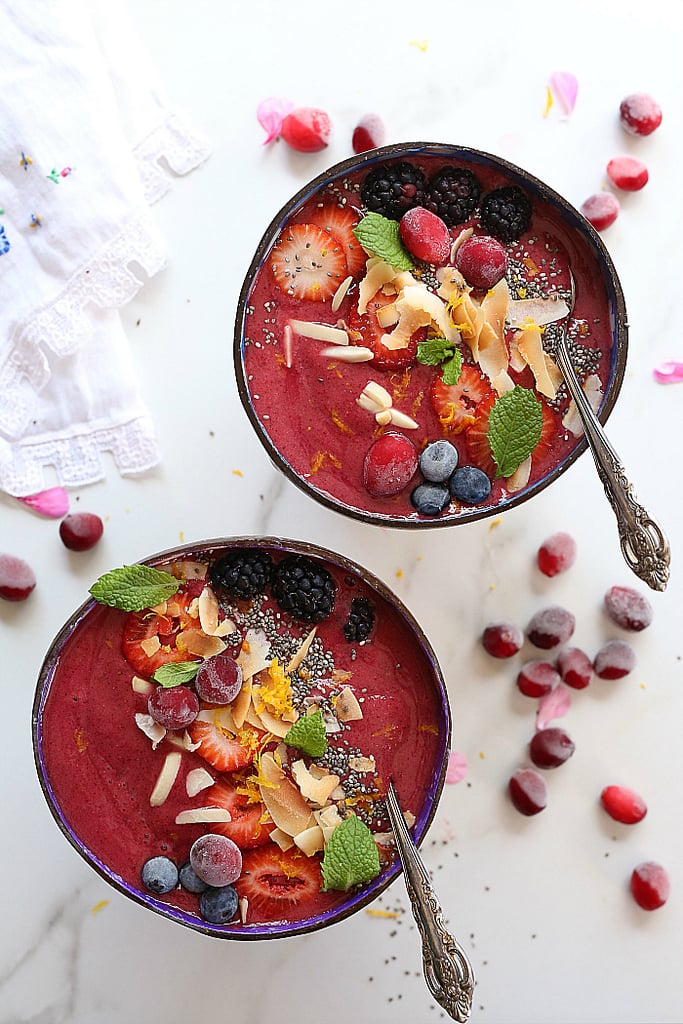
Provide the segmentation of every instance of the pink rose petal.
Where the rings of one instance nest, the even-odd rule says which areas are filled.
[[[670,360],[662,363],[653,369],[653,377],[660,383],[673,383],[683,381],[683,362],[674,360]]]
[[[571,115],[574,109],[576,103],[578,91],[578,80],[574,74],[567,72],[556,72],[551,75],[550,82],[553,90],[562,104],[567,115]]]
[[[17,498],[23,503],[45,517],[60,519],[69,511],[69,499],[66,490],[61,487],[54,487],[29,496]]]
[[[543,729],[554,719],[566,715],[570,708],[571,704],[571,694],[569,688],[563,684],[560,684],[547,694],[539,699],[538,708],[536,718],[536,725],[537,729]]]
[[[286,99],[278,97],[269,97],[261,102],[257,109],[257,119],[268,135],[263,144],[266,145],[280,135],[281,128],[284,117],[294,109],[294,103]]]
[[[463,754],[456,752],[451,752],[449,756],[447,769],[445,778],[445,782],[451,784],[461,781],[466,777],[467,771],[467,759]]]

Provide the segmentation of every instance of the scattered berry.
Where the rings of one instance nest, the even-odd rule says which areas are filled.
[[[25,600],[31,593],[36,585],[36,577],[30,565],[21,558],[7,554],[0,554],[0,597],[6,600],[15,602]]]
[[[618,200],[612,193],[605,191],[590,196],[580,207],[580,212],[597,231],[603,231],[614,223],[619,213],[620,207]]]
[[[450,490],[452,497],[464,504],[474,505],[482,503],[489,497],[491,490],[491,481],[483,471],[474,466],[467,466],[456,469],[449,481]]]
[[[210,568],[210,578],[212,586],[219,592],[238,599],[247,600],[263,593],[272,576],[273,562],[269,553],[265,551],[242,549],[234,549],[215,561]]]
[[[552,663],[541,660],[531,660],[523,665],[517,677],[517,686],[521,693],[528,697],[539,698],[551,692],[560,682],[561,678]]]
[[[625,191],[637,191],[643,188],[650,178],[646,165],[641,161],[631,156],[620,156],[609,161],[607,165],[607,175],[616,187]]]
[[[540,547],[537,554],[537,562],[539,570],[548,577],[553,577],[567,570],[574,564],[577,548],[574,538],[566,532],[557,532],[545,540]]]
[[[378,115],[370,114],[362,118],[354,129],[352,137],[352,146],[354,154],[359,154],[383,145],[385,140],[386,134],[384,123]]]
[[[482,635],[482,645],[489,655],[496,658],[503,659],[514,656],[521,648],[523,644],[523,633],[519,627],[509,622],[495,622],[486,627]]]
[[[620,122],[625,131],[633,135],[646,136],[652,133],[660,124],[662,120],[662,111],[659,105],[650,95],[643,93],[636,93],[628,96],[621,102],[619,110]]]
[[[186,686],[179,685],[167,688],[158,685],[148,699],[148,710],[151,717],[159,724],[169,730],[176,730],[183,729],[193,723],[199,711],[199,701],[197,695]]]
[[[513,804],[518,811],[527,816],[535,815],[544,809],[547,804],[547,792],[545,780],[535,769],[517,769],[509,780],[509,793]]]
[[[565,730],[557,727],[549,727],[536,732],[529,744],[529,752],[532,762],[541,769],[551,769],[559,766],[566,762],[572,755],[575,749],[575,745]]]
[[[198,695],[202,700],[212,703],[222,705],[230,704],[241,690],[243,681],[241,667],[235,660],[226,654],[222,653],[206,659],[201,665],[195,678],[195,689]]]
[[[203,892],[208,888],[207,883],[200,879],[192,867],[188,860],[181,868],[179,872],[179,881],[182,887],[187,891],[195,894],[199,894]]]
[[[400,220],[399,229],[401,240],[408,251],[419,260],[439,266],[447,262],[450,254],[451,241],[448,228],[444,221],[435,214],[423,207],[414,207],[406,212]]]
[[[143,865],[141,872],[141,879],[144,886],[150,891],[156,894],[165,894],[175,889],[178,883],[179,875],[177,867],[168,857],[158,856],[147,860]]]
[[[272,592],[281,609],[296,619],[303,622],[319,623],[330,616],[334,607],[336,592],[336,584],[328,570],[316,561],[304,555],[293,554],[285,557],[276,567],[272,584]]]
[[[495,238],[485,235],[473,235],[459,246],[454,263],[469,285],[478,289],[491,289],[505,276],[508,266],[508,256],[502,244]]]
[[[435,483],[443,483],[447,481],[457,467],[459,458],[457,448],[447,440],[442,439],[430,443],[420,452],[419,463],[419,468],[425,480]]]
[[[602,805],[606,811],[614,820],[626,824],[633,824],[642,820],[647,812],[647,806],[644,800],[632,789],[617,785],[611,785],[604,788],[601,793],[600,798]]]
[[[362,643],[368,640],[376,621],[375,611],[372,602],[363,597],[357,597],[352,599],[349,615],[343,629],[346,640],[353,643]]]
[[[575,618],[572,613],[559,606],[551,606],[536,613],[530,621],[527,627],[527,637],[534,646],[546,650],[567,642],[573,634],[575,626]]]
[[[216,924],[227,924],[234,918],[238,907],[238,897],[234,887],[227,885],[222,887],[206,889],[200,896],[199,907],[202,918],[209,923]]]
[[[280,135],[290,147],[300,152],[317,152],[327,147],[332,128],[331,122],[328,114],[320,109],[309,107],[302,107],[294,110],[283,119]]]
[[[369,212],[377,212],[388,218],[400,221],[404,213],[411,208],[424,205],[425,178],[422,171],[407,162],[398,162],[381,166],[369,172],[361,187],[361,200]]]
[[[424,205],[443,220],[450,228],[469,220],[478,205],[482,189],[479,181],[469,169],[463,168],[444,167],[430,178],[427,189],[427,195]]]
[[[506,186],[494,190],[485,195],[481,203],[480,220],[482,226],[487,232],[506,244],[517,240],[529,227],[532,213],[531,201],[525,192],[517,186]]]
[[[661,865],[655,862],[642,862],[633,870],[630,881],[630,890],[637,904],[644,910],[651,911],[661,907],[667,900],[670,894],[670,880],[666,869]]]
[[[390,496],[398,493],[407,486],[415,474],[418,464],[418,454],[411,440],[404,435],[393,431],[387,431],[372,444],[365,458],[363,470],[363,480],[366,490],[375,497]]]
[[[189,860],[191,866],[196,875],[208,885],[217,887],[230,885],[240,876],[242,869],[242,854],[238,846],[230,839],[223,835],[215,833],[206,833],[195,840],[190,849]]]
[[[556,662],[557,669],[561,676],[563,682],[574,689],[582,689],[588,687],[593,675],[593,663],[584,651],[575,647],[568,647],[559,652]]]
[[[434,517],[440,515],[450,502],[451,494],[448,486],[444,484],[432,483],[421,483],[411,492],[410,499],[412,505],[418,513],[427,516]]]
[[[88,550],[95,546],[103,534],[103,523],[100,517],[95,514],[82,512],[67,515],[60,523],[59,528],[60,537],[65,546],[72,551],[83,551]]]
[[[602,679],[618,679],[630,673],[635,666],[636,660],[635,652],[632,646],[624,641],[614,640],[606,643],[596,654],[593,664],[595,674]]]
[[[347,275],[347,262],[343,247],[329,232],[312,223],[288,225],[273,247],[268,262],[276,286],[287,295],[299,300],[324,301],[331,298]]]
[[[604,603],[605,610],[609,618],[617,625],[626,630],[638,632],[650,625],[653,615],[652,605],[646,597],[632,588],[614,586],[605,594]]]

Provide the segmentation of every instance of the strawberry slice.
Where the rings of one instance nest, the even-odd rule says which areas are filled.
[[[166,663],[194,660],[187,652],[176,646],[176,641],[183,628],[199,628],[199,619],[191,616],[188,611],[192,598],[190,592],[177,592],[168,604],[178,613],[160,615],[149,610],[128,613],[124,624],[121,643],[122,654],[138,675],[150,679],[156,670]],[[159,646],[154,652],[152,648],[155,640],[159,641]],[[146,641],[153,641],[151,645]]]
[[[200,743],[197,751],[201,757],[219,771],[230,772],[247,766],[253,763],[257,749],[257,743],[244,745],[233,735],[224,731],[212,723],[196,719],[188,729],[193,743]],[[258,731],[245,725],[245,730],[253,733],[255,739],[261,735]]]
[[[343,248],[347,266],[347,273],[357,279],[365,270],[367,255],[354,235],[353,230],[359,222],[360,216],[356,211],[348,207],[341,207],[334,203],[328,203],[315,210],[309,219],[312,223],[322,228],[333,236]]]
[[[286,915],[287,909],[317,895],[322,886],[322,876],[318,860],[308,857],[299,851],[281,851],[275,843],[244,853],[242,874],[234,885],[240,897],[248,899],[250,909],[255,909],[268,914],[270,920],[278,920]]]
[[[489,416],[497,396],[493,391],[480,402],[476,409],[474,422],[465,428],[465,440],[468,456],[472,463],[482,470],[492,479],[497,475],[497,469],[488,440]],[[543,423],[540,440],[532,454],[532,459],[537,460],[550,451],[558,432],[558,424],[555,413],[543,403],[542,408]]]
[[[493,395],[489,380],[485,377],[474,366],[464,365],[460,377],[455,385],[445,385],[441,375],[434,376],[430,392],[430,400],[442,427],[448,433],[459,434],[477,421],[477,407],[479,403]]]
[[[380,289],[368,303],[366,312],[362,315],[358,313],[357,306],[353,306],[348,317],[348,325],[351,331],[361,334],[360,339],[352,339],[353,343],[369,348],[374,354],[370,365],[382,370],[390,372],[406,369],[416,362],[418,343],[426,339],[426,328],[421,328],[414,332],[405,348],[397,349],[388,349],[381,340],[386,334],[391,332],[392,327],[383,328],[378,321],[378,312],[382,307],[394,302],[396,297],[385,295]]]
[[[273,822],[261,822],[265,807],[260,803],[250,803],[245,795],[238,793],[236,786],[228,782],[218,781],[207,792],[207,806],[218,806],[228,811],[231,815],[231,822],[213,822],[210,830],[227,836],[243,850],[260,847],[269,842],[269,837],[275,826]]]
[[[277,286],[288,295],[300,300],[324,301],[332,297],[347,274],[347,261],[342,245],[329,232],[313,224],[306,223],[289,225],[276,242],[269,258],[270,269]]]

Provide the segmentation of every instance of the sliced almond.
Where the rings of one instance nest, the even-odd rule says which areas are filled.
[[[331,308],[332,312],[337,312],[350,287],[353,282],[353,276],[349,275],[341,282],[332,299]]]
[[[198,767],[188,772],[186,779],[186,790],[188,797],[193,797],[203,790],[212,786],[215,780],[207,770],[202,767]]]
[[[373,359],[374,355],[373,351],[367,347],[355,345],[351,345],[347,348],[326,348],[321,350],[319,354],[322,358],[335,360],[347,363],[360,363],[369,361]]]
[[[284,352],[285,364],[288,369],[292,367],[293,349],[293,332],[288,323],[284,328],[283,335],[283,350]]]
[[[377,423],[381,426],[386,426],[392,422],[392,418],[393,410],[383,409],[375,414],[375,419]]]
[[[241,690],[231,704],[232,717],[237,728],[241,728],[243,726],[252,701],[252,677],[250,677],[243,682]]]
[[[160,650],[161,644],[158,636],[155,635],[140,641],[140,647],[146,655],[150,658]]]
[[[212,588],[208,587],[204,587],[198,599],[198,614],[202,630],[207,634],[211,636],[215,635],[219,624],[219,607],[217,598]]]
[[[363,718],[362,710],[358,701],[353,692],[349,687],[345,687],[338,696],[335,703],[335,711],[337,716],[341,722],[345,722],[359,720]]]
[[[396,324],[399,318],[399,314],[395,303],[388,303],[385,305],[380,307],[377,311],[377,320],[380,326],[383,330]]]
[[[166,735],[166,729],[155,721],[149,714],[136,713],[134,717],[137,726],[152,742],[152,748],[155,749]]]
[[[307,654],[315,637],[317,631],[317,627],[313,627],[303,640],[297,650],[288,663],[285,669],[285,674],[289,675],[297,669],[301,665]]]
[[[348,346],[349,342],[349,337],[347,332],[341,328],[325,324],[306,322],[292,319],[288,322],[293,331],[302,336],[314,340],[322,341],[339,346]]]
[[[167,754],[153,790],[150,796],[150,805],[154,807],[161,806],[166,800],[177,777],[180,766],[182,755],[176,752],[172,752]]]
[[[331,793],[341,781],[338,776],[331,774],[319,779],[314,778],[306,766],[304,760],[297,760],[291,766],[292,774],[304,798],[314,804],[322,806],[326,803]]]
[[[293,837],[293,841],[299,849],[309,857],[323,850],[325,843],[323,831],[319,825],[315,824]]]
[[[245,897],[240,897],[238,903],[241,923],[244,924],[247,922],[249,903],[248,899]]]
[[[294,847],[294,839],[280,829],[276,827],[270,834],[269,838],[278,845],[283,852]]]
[[[148,695],[156,688],[154,683],[149,680],[134,675],[132,678],[132,688],[134,692],[144,695]]]
[[[279,767],[271,753],[264,753],[260,761],[263,782],[260,786],[261,797],[275,825],[288,835],[295,836],[308,827],[312,818],[311,810],[298,788]]]
[[[406,429],[414,430],[419,428],[418,423],[402,412],[394,408],[388,410],[390,421],[393,425]]]
[[[208,806],[206,807],[189,809],[179,812],[175,819],[175,824],[194,824],[209,823],[228,822],[232,820],[231,814],[225,808]]]
[[[505,482],[507,490],[511,493],[515,493],[525,487],[529,480],[532,463],[532,456],[530,455],[523,461],[514,473],[507,477]]]

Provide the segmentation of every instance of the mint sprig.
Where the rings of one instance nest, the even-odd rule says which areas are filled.
[[[197,674],[200,666],[200,662],[169,662],[159,667],[152,675],[152,679],[164,688],[171,688],[179,685],[183,685],[193,680]]]
[[[323,890],[337,890],[346,891],[353,886],[371,881],[379,874],[380,868],[378,851],[370,830],[359,817],[352,815],[334,829],[326,846],[321,866],[324,881]]]
[[[451,386],[456,384],[462,371],[462,358],[460,350],[456,345],[445,338],[437,337],[418,343],[417,361],[424,365],[431,366],[437,366],[442,365],[442,378],[445,385]]]
[[[327,749],[327,741],[325,725],[321,710],[318,709],[309,715],[302,715],[292,726],[284,737],[284,741],[287,745],[295,747],[312,757],[321,757]]]
[[[507,392],[498,398],[492,408],[489,417],[488,439],[499,477],[507,477],[514,473],[525,459],[529,456],[540,441],[543,424],[542,405],[531,390],[516,385],[511,391]]]
[[[171,597],[179,588],[181,582],[168,573],[146,565],[131,565],[114,569],[100,577],[92,586],[89,591],[92,597],[100,603],[126,611],[137,611],[152,607]]]
[[[352,231],[364,250],[382,259],[398,270],[411,270],[416,266],[403,246],[400,237],[398,222],[385,217],[378,213],[370,212],[364,216]]]

